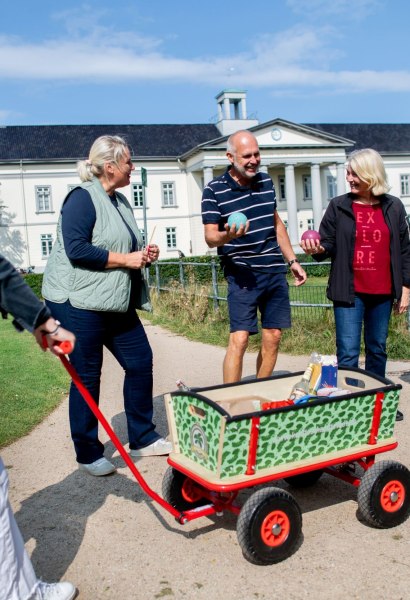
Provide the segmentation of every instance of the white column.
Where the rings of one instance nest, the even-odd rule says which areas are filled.
[[[220,121],[224,118],[223,117],[222,103],[218,102],[217,106],[218,112],[218,121]]]
[[[229,98],[225,98],[224,101],[224,119],[226,120],[230,119],[230,102]]]
[[[242,98],[240,103],[241,109],[241,118],[244,120],[248,119],[247,118],[246,99],[244,98]]]
[[[337,191],[338,195],[341,195],[345,193],[346,193],[347,186],[346,188],[345,170],[345,164],[343,163],[337,163]]]
[[[288,220],[288,231],[290,240],[292,245],[297,245],[299,242],[299,234],[297,210],[296,189],[295,183],[294,164],[285,164],[285,190],[287,206]]]
[[[208,166],[203,168],[203,174],[204,186],[206,186],[213,178],[213,167],[210,167]]]
[[[313,215],[314,229],[318,230],[322,216],[323,211],[322,206],[321,184],[320,179],[320,165],[314,162],[311,166],[311,172],[312,194],[312,207]]]

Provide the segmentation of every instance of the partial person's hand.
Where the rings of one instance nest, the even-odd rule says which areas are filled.
[[[324,252],[325,252],[325,248],[321,245],[319,240],[314,240],[308,239],[306,240],[301,240],[299,244],[305,254],[311,255],[314,254],[320,254]]]
[[[148,251],[146,247],[144,250],[138,251],[133,252],[126,255],[126,268],[135,269],[143,269],[148,261],[149,263],[148,256]]]
[[[295,278],[294,285],[297,286],[303,285],[306,281],[307,279],[307,275],[305,271],[302,267],[298,262],[294,262],[290,267],[290,269],[294,278]]]
[[[402,294],[399,302],[396,302],[394,306],[394,312],[397,314],[402,314],[406,312],[408,310],[409,306],[410,292],[410,288],[403,286],[402,289]]]
[[[152,263],[153,262],[157,261],[159,257],[160,251],[159,247],[155,244],[149,244],[147,248],[148,256],[148,261]]]
[[[73,333],[65,329],[56,321],[52,317],[33,331],[36,341],[43,351],[49,350],[54,354],[58,356],[65,353],[58,345],[62,342],[69,342],[74,350],[76,339]],[[43,344],[45,339],[47,347]]]
[[[249,229],[249,221],[247,221],[245,225],[239,225],[241,226],[237,229],[236,225],[234,223],[230,228],[227,222],[224,226],[224,227],[228,237],[228,241],[241,237],[246,234]]]

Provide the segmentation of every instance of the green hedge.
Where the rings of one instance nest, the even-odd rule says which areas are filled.
[[[306,267],[307,274],[311,276],[322,277],[328,277],[330,272],[330,264],[324,264],[316,262],[311,255],[301,254],[297,254],[297,259],[302,263],[308,263],[313,265]]]
[[[212,271],[210,265],[213,259],[217,267],[218,282],[222,282],[224,279],[219,257],[206,255],[206,256],[185,257],[179,261],[179,259],[170,259],[158,261],[158,266],[161,285],[173,281],[180,282],[180,262],[183,268],[184,280],[187,281],[192,277],[196,284],[204,285],[208,285],[212,283]],[[313,260],[312,257],[305,254],[297,254],[298,260],[302,263],[307,263],[310,265],[306,269],[308,275],[318,277],[326,277],[329,275],[330,265],[324,265]],[[150,268],[150,274],[151,278],[155,278],[155,266]],[[196,263],[194,266],[190,267],[190,263]],[[202,263],[203,267],[197,264]]]
[[[180,259],[168,259],[158,261],[158,265],[161,284],[180,281],[180,263],[182,264],[185,283],[191,281],[199,285],[210,285],[212,281],[211,261],[216,263],[218,283],[224,281],[223,273],[218,256],[202,255],[201,256],[187,257]],[[325,265],[315,262],[312,257],[304,254],[298,254],[297,257],[301,263],[308,263],[313,265],[306,268],[308,275],[318,277],[327,277],[329,274],[329,265]],[[41,291],[43,275],[35,273],[23,275],[24,279],[30,286],[39,298],[42,298]],[[155,266],[151,266],[150,272],[151,284],[155,279]]]
[[[168,259],[158,261],[158,267],[161,284],[168,283],[172,281],[180,282],[180,263],[182,266],[184,279],[187,283],[190,279],[197,284],[202,285],[208,285],[212,283],[212,275],[211,262],[214,261],[217,268],[218,281],[223,281],[223,272],[220,264],[220,260],[218,256],[202,255],[201,256],[187,257],[180,259]],[[150,267],[150,277],[155,279],[155,266]]]
[[[43,278],[43,274],[31,273],[29,274],[23,275],[23,277],[26,282],[40,299],[42,299],[41,291]]]

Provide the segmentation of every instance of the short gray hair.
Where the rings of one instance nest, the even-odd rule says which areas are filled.
[[[256,136],[247,130],[240,130],[230,135],[227,141],[227,147],[226,152],[235,155],[236,151],[236,138],[238,138],[241,136],[251,137],[255,139],[256,141]]]

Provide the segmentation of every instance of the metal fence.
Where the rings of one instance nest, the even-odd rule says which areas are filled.
[[[149,271],[149,282],[151,289],[155,289],[159,295],[170,291],[206,295],[212,302],[214,310],[218,310],[221,302],[227,302],[227,287],[219,261],[213,259],[209,262],[185,262],[181,260],[161,262],[154,263]],[[292,311],[299,309],[330,309],[332,305],[326,296],[327,277],[317,277],[310,283],[309,274],[319,267],[316,263],[301,263],[308,274],[308,280],[304,285],[296,287],[292,285],[292,277],[289,278],[289,289]],[[321,266],[329,266],[331,262],[322,262]],[[170,265],[174,267],[170,275]]]

